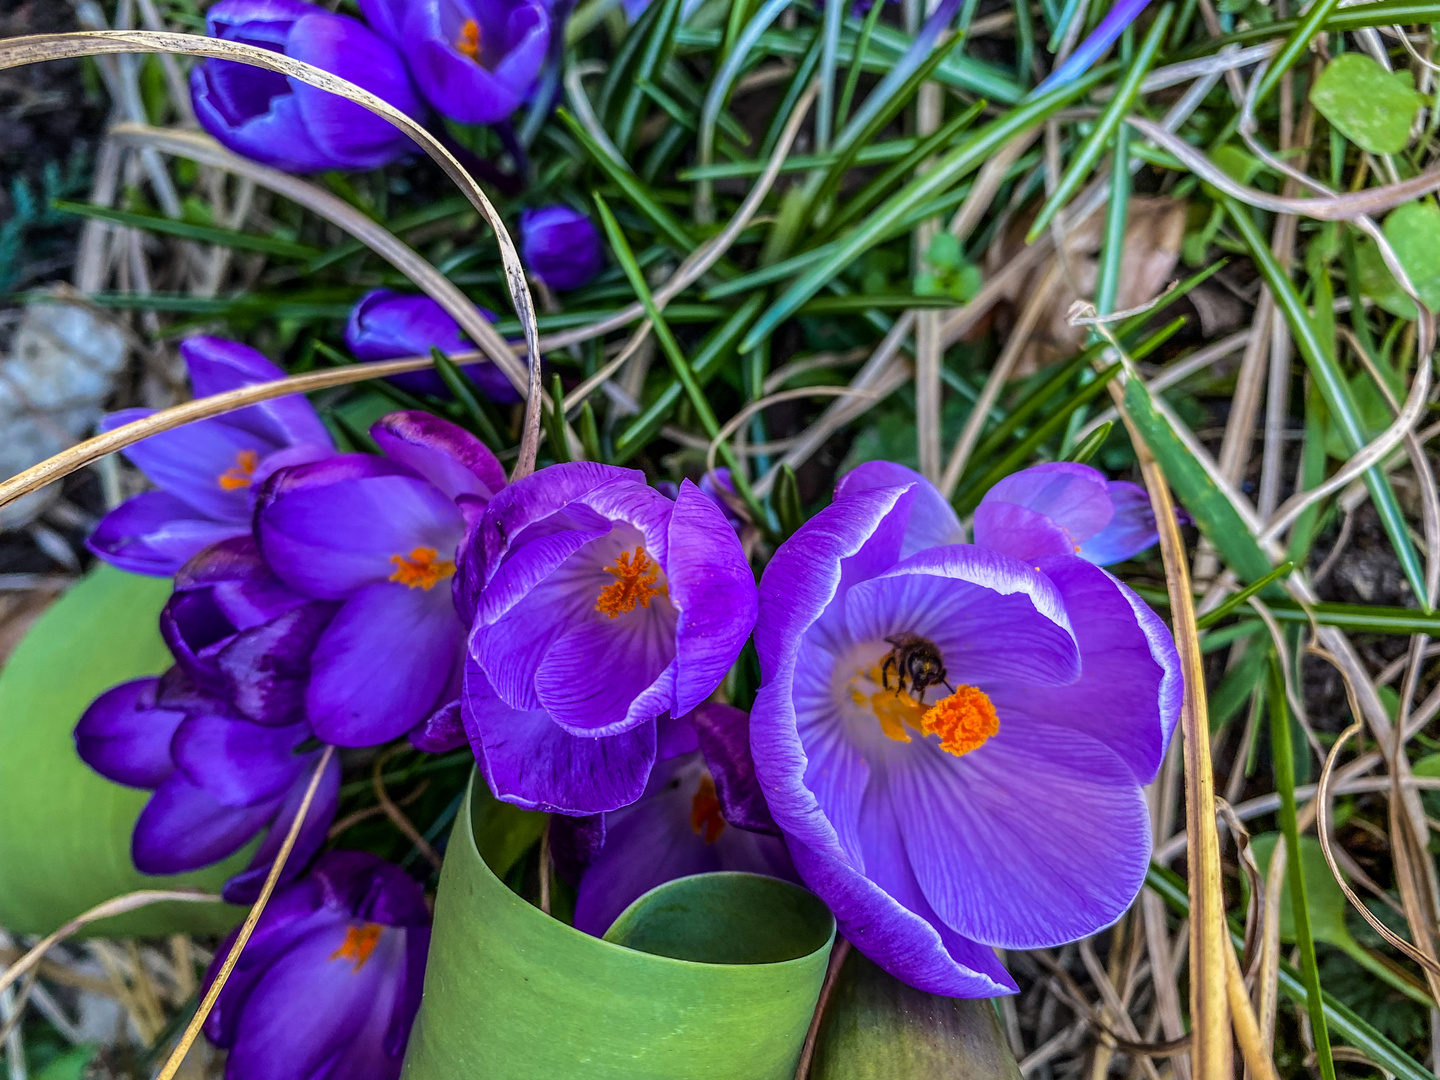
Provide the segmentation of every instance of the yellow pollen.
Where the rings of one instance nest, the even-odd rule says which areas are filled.
[[[219,476],[218,481],[220,488],[226,491],[233,491],[245,488],[250,486],[259,461],[259,454],[253,450],[241,450],[236,455],[236,464]]]
[[[693,831],[703,839],[706,844],[713,844],[724,830],[726,823],[721,812],[721,806],[713,779],[710,774],[706,773],[702,776],[697,792],[692,798],[690,822]]]
[[[924,708],[904,689],[897,694],[896,689],[884,689],[881,669],[879,663],[862,674],[878,689],[871,693],[855,688],[853,681],[850,691],[853,703],[863,708],[867,704],[879,723],[884,734],[895,741],[906,743],[912,741],[905,730],[906,724],[920,732]]]
[[[467,19],[461,28],[460,36],[455,45],[457,51],[479,63],[481,51],[481,31],[476,19]]]
[[[623,552],[615,560],[615,566],[605,567],[606,572],[617,578],[616,582],[601,589],[595,608],[613,619],[634,609],[637,603],[647,609],[653,596],[664,591],[664,586],[656,585],[660,568],[649,559],[643,546],[637,546],[632,554]]]
[[[354,973],[360,971],[369,959],[377,944],[383,928],[379,923],[366,923],[358,926],[352,924],[347,927],[345,938],[340,947],[331,954],[330,960],[348,960],[353,962]]]
[[[402,554],[391,555],[390,560],[396,568],[388,580],[413,588],[431,589],[439,582],[450,577],[455,571],[454,560],[439,559],[437,549],[421,546],[413,549],[408,555]]]
[[[924,713],[921,729],[927,734],[939,735],[942,749],[958,757],[977,749],[999,732],[999,721],[993,704],[984,692],[972,686],[961,685],[954,693],[942,699]]]

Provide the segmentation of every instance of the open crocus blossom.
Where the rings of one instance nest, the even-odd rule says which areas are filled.
[[[528,808],[587,815],[616,809],[640,798],[657,755],[657,718],[682,716],[706,700],[730,669],[753,625],[756,608],[755,582],[735,533],[715,503],[686,480],[673,501],[647,485],[639,471],[581,462],[547,467],[510,486],[490,503],[463,555],[457,601],[472,624],[461,713],[481,770],[496,796]]]
[[[195,554],[218,541],[249,534],[256,490],[266,477],[283,465],[316,460],[334,454],[332,439],[309,403],[300,395],[277,399],[151,436],[123,451],[158,489],[135,496],[108,514],[86,543],[103,560],[132,572],[160,576],[172,575]],[[251,347],[216,337],[188,338],[180,347],[196,397],[205,397],[248,385],[283,378],[285,373]],[[100,426],[104,431],[153,414],[151,409],[129,409],[106,415]]]
[[[199,869],[233,855],[267,827],[269,831],[245,872],[227,881],[223,895],[233,903],[253,902],[299,809],[320,752],[297,753],[311,732],[302,719],[285,725],[259,725],[235,714],[227,703],[204,694],[178,666],[162,676],[123,683],[100,696],[83,715],[74,733],[79,756],[99,773],[116,782],[154,791],[137,820],[132,839],[132,859],[145,874],[173,874]],[[295,877],[322,846],[338,800],[340,768],[331,758],[284,871],[284,880]]]
[[[386,289],[376,289],[363,295],[351,311],[345,330],[345,343],[356,358],[366,362],[427,355],[435,347],[447,355],[473,349],[454,319],[434,300],[427,296],[402,294]],[[518,393],[503,373],[491,361],[463,365],[461,369],[493,401],[509,403],[519,399]],[[451,392],[434,370],[423,370],[389,377],[391,382],[413,392],[429,394],[448,399]],[[492,323],[497,320],[494,313],[480,307],[481,314]]]
[[[564,205],[553,205],[524,211],[520,218],[521,251],[525,267],[553,290],[564,291],[579,288],[591,280],[603,266],[604,257],[598,229],[587,215]]]
[[[395,126],[352,101],[275,72],[236,62],[205,58],[191,72],[191,94],[197,119],[222,144],[246,157],[291,172],[306,173],[332,169],[357,170],[381,167],[412,148],[409,138]],[[207,33],[212,37],[258,46],[307,63],[361,86],[408,115],[420,116],[423,108],[397,49],[355,19],[333,13],[301,0],[221,0],[206,11]]]
[[[360,0],[360,7],[370,25],[403,51],[418,88],[438,112],[461,123],[496,123],[509,117],[528,97],[535,86],[547,54],[552,29],[550,7],[541,0]]]
[[[275,891],[207,1019],[204,1031],[213,1043],[227,1051],[225,1080],[396,1080],[420,998],[430,934],[430,916],[422,888],[401,869],[369,853],[336,850],[321,857],[307,876]],[[206,979],[207,990],[234,941],[234,932],[218,951]]]
[[[463,633],[450,593],[457,549],[466,529],[466,514],[477,515],[506,481],[495,456],[470,433],[425,412],[398,412],[382,418],[370,431],[385,456],[346,454],[276,472],[260,494],[255,529],[266,561],[290,590],[340,606],[310,653],[305,712],[320,739],[343,746],[379,745],[405,733],[458,693]]]
[[[988,538],[995,548],[963,544],[953,511],[925,480],[898,465],[872,462],[842,480],[835,501],[780,547],[764,574],[755,639],[763,676],[750,724],[759,783],[804,881],[829,903],[848,939],[892,974],[924,990],[955,996],[987,996],[1016,990],[992,949],[1049,947],[1087,935],[1113,922],[1133,900],[1144,879],[1152,841],[1142,786],[1154,777],[1178,715],[1181,692],[1178,658],[1165,627],[1133,593],[1070,547],[1035,555],[1035,536],[1018,526]],[[1036,515],[1035,534],[1053,538],[1054,520]]]
[[[696,720],[706,725],[704,749],[676,755],[657,764],[639,801],[603,815],[603,844],[580,880],[573,925],[585,932],[600,937],[628,905],[654,887],[682,876],[719,871],[742,871],[796,880],[793,865],[764,805],[749,758],[746,713],[722,704],[705,704],[696,711]],[[718,738],[707,729],[731,728],[739,738]],[[735,748],[743,754],[726,754]]]

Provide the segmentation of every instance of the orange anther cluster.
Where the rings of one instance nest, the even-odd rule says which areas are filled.
[[[977,749],[999,732],[999,721],[993,704],[984,692],[972,686],[961,685],[954,693],[942,699],[926,711],[922,720],[923,732],[940,736],[942,749],[958,757]]]
[[[330,956],[331,960],[348,960],[353,962],[355,972],[361,970],[372,954],[377,944],[383,928],[379,923],[365,923],[360,925],[351,925],[347,927],[344,941]]]
[[[664,587],[657,584],[659,569],[649,558],[643,546],[637,546],[632,554],[622,552],[615,560],[616,565],[605,568],[606,572],[616,577],[616,582],[601,589],[595,608],[613,619],[633,610],[637,604],[647,609],[653,596],[664,591]]]
[[[708,772],[702,776],[697,792],[692,798],[692,806],[690,820],[692,830],[708,844],[713,844],[724,830],[726,823],[721,812],[721,806],[713,779]]]
[[[408,555],[402,554],[391,555],[390,560],[396,568],[388,580],[413,588],[431,589],[439,582],[450,577],[455,571],[454,560],[438,559],[438,550],[422,546],[413,549]]]
[[[218,483],[222,490],[231,491],[242,489],[250,486],[259,461],[259,454],[253,450],[241,450],[236,455],[236,464],[219,476]]]
[[[476,19],[467,19],[461,28],[460,35],[454,46],[461,53],[479,63],[481,52],[481,31]]]

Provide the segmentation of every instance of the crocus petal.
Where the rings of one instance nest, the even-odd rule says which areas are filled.
[[[1111,481],[1106,486],[1114,507],[1114,516],[1106,527],[1082,544],[1079,553],[1080,557],[1101,566],[1123,561],[1137,555],[1157,542],[1158,532],[1154,514],[1147,491],[1138,485],[1122,481]]]
[[[674,649],[674,614],[657,604],[614,619],[594,618],[562,635],[546,652],[534,676],[535,691],[541,705],[557,725],[579,737],[615,735],[652,720],[673,707],[675,690]]]
[[[238,808],[227,807],[207,791],[191,782],[183,773],[177,772],[164,782],[150,798],[137,820],[132,838],[132,858],[137,869],[146,874],[173,874],[197,869],[218,862],[243,847],[271,818],[278,804],[278,799]]]
[[[925,477],[908,467],[887,461],[873,461],[861,464],[841,478],[835,489],[835,498],[840,499],[874,488],[914,486],[914,502],[901,551],[901,558],[927,548],[965,542],[964,530],[953,507]]]
[[[268,81],[254,78],[255,68],[235,62],[207,59],[195,65],[190,74],[191,101],[199,124],[211,135],[229,149],[258,162],[293,173],[312,173],[336,166],[332,159],[321,150],[306,131],[296,102],[283,76]]]
[[[456,425],[425,412],[404,411],[388,414],[370,428],[379,448],[389,457],[404,464],[428,480],[453,500],[467,494],[487,501],[506,485],[505,470],[493,453],[476,437]]]
[[[283,379],[287,374],[251,346],[219,337],[201,335],[187,338],[178,349],[189,373],[194,397],[201,398],[260,383]],[[313,407],[303,395],[297,394],[273,399],[226,415],[226,419],[243,428],[251,430],[277,445],[314,444],[333,448],[333,440]]]
[[[496,797],[526,809],[581,815],[611,811],[635,801],[642,793],[655,758],[655,725],[648,722],[619,735],[591,738],[572,736],[553,723],[544,712],[511,710],[492,690],[479,666],[470,661],[466,666],[462,716],[483,777]]]
[[[312,676],[307,695],[307,714],[318,738],[342,746],[371,746],[397,738],[429,715],[441,698],[460,656],[463,629],[455,615],[448,591],[442,587],[428,590],[383,581],[362,589],[346,602],[317,643],[311,660]]]
[[[416,547],[433,547],[444,558],[451,557],[464,526],[457,508],[439,490],[398,463],[367,455],[352,454],[282,471],[267,484],[257,508],[258,535],[264,554],[279,578],[298,590],[323,599],[343,599],[364,586],[389,579],[395,568],[391,557],[408,555]]]
[[[1030,720],[1007,724],[1002,716],[1000,735],[958,760],[928,743],[890,762],[889,782],[901,838],[923,892],[942,920],[962,936],[996,947],[1021,949],[1048,947],[1085,937],[1112,923],[1129,907],[1143,883],[1149,862],[1151,831],[1144,795],[1126,764],[1097,741],[1079,732]]]
[[[523,211],[520,219],[521,249],[524,265],[550,288],[559,291],[575,289],[587,283],[603,267],[604,255],[598,230],[588,216],[567,206],[555,205]]]
[[[213,714],[192,714],[178,727],[171,747],[175,763],[192,783],[204,790],[223,806],[242,807],[273,801],[290,787],[301,765],[294,752],[310,733],[304,723],[281,728],[258,725],[245,720]]]
[[[707,766],[714,780],[724,819],[731,825],[743,830],[778,835],[778,830],[755,775],[755,763],[751,752],[749,716],[745,711],[723,703],[706,703],[698,707],[690,716]]]
[[[1150,0],[1118,0],[1096,27],[1080,44],[1071,55],[1044,80],[1034,93],[1038,94],[1053,90],[1080,77],[1107,51],[1147,5]]]
[[[159,679],[147,678],[124,683],[110,689],[95,700],[82,716],[74,732],[77,752],[83,761],[101,775],[116,782],[139,788],[156,788],[170,776],[174,768],[170,753],[171,740],[184,718],[184,713],[158,707],[154,701]]]
[[[987,491],[977,511],[974,522],[976,543],[1028,561],[1050,554],[1072,554],[1110,522],[1114,512],[1104,476],[1089,466],[1065,462],[1054,462],[1031,467],[1005,477]],[[1049,527],[1040,528],[1026,515],[995,513],[995,504],[1024,508],[1048,519]],[[1056,549],[1053,527],[1058,527],[1065,538],[1065,551]]]
[[[101,559],[126,571],[153,576],[172,576],[188,561],[204,549],[227,539],[248,534],[250,525],[242,521],[215,521],[203,516],[189,504],[166,491],[150,491],[134,496],[106,515],[86,541],[87,547]]]
[[[285,725],[297,717],[305,700],[306,684],[313,663],[312,652],[322,640],[336,612],[335,604],[310,603],[252,629],[237,634],[216,656],[216,674],[226,697],[242,715],[260,725]]]
[[[407,737],[415,748],[426,753],[446,753],[466,745],[467,738],[461,717],[461,702],[457,699],[444,704],[408,733]]]
[[[246,462],[254,463],[281,447],[277,443],[227,422],[222,418],[197,421],[176,429],[152,435],[125,449],[125,455],[154,483],[211,520],[247,524],[252,506],[248,475],[242,473]],[[131,409],[106,415],[98,426],[105,431],[152,414],[151,410]]]
[[[1043,562],[1045,574],[1057,586],[1069,613],[1080,650],[1082,669],[1079,680],[1064,687],[1002,685],[992,688],[991,699],[1002,717],[1017,715],[1076,729],[1101,742],[1126,763],[1140,785],[1154,780],[1178,718],[1183,686],[1176,646],[1162,622],[1132,591],[1099,568],[1073,555]]]
[[[423,109],[406,72],[403,59],[392,45],[356,20],[317,9],[295,23],[285,50],[291,57],[337,75],[375,94],[402,112],[417,118]],[[321,151],[348,169],[369,169],[384,166],[412,146],[408,136],[387,121],[347,99],[293,79],[290,83],[307,131]]]
[[[676,630],[676,712],[687,713],[709,697],[730,669],[753,628],[759,603],[753,574],[737,536],[718,506],[687,479],[681,485],[670,521],[666,567],[671,599],[680,612]]]
[[[299,759],[300,770],[271,821],[269,829],[246,870],[228,880],[222,890],[223,897],[231,903],[250,904],[256,900],[302,805],[320,754],[312,754]],[[341,776],[339,755],[332,755],[317,785],[316,790],[280,879],[287,882],[297,878],[325,844],[338,805]]]
[[[851,587],[846,597],[846,617],[852,641],[879,641],[908,631],[929,639],[939,648],[952,684],[985,685],[1010,680],[1049,686],[1073,683],[1080,673],[1079,657],[1062,598],[1049,578],[1016,559],[972,545],[952,545],[923,551],[874,578]]]

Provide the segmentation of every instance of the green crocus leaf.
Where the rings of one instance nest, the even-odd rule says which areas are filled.
[[[913,988],[891,977],[853,949],[847,958],[828,1001],[817,1040],[809,1080],[900,1080],[904,1078],[983,1078],[987,1080],[1020,1080],[1019,1068],[1001,1030],[993,1003],[988,1000],[968,1000],[942,997]]]
[[[600,940],[552,918],[504,886],[476,848],[481,812],[490,802],[475,779],[448,845],[435,907],[434,927],[421,1008],[406,1056],[403,1080],[731,1080],[791,1080],[820,989],[834,935],[834,920],[817,897],[787,882],[744,874],[709,874],[668,882],[637,900]]]
[[[1401,152],[1407,144],[1412,123],[1425,98],[1414,89],[1412,74],[1407,70],[1391,73],[1370,57],[1357,53],[1345,53],[1328,64],[1310,92],[1310,100],[1334,127],[1358,146],[1370,152],[1386,154]]]
[[[1382,230],[1423,302],[1433,310],[1440,306],[1440,208],[1429,202],[1411,202],[1398,207],[1385,218]],[[1361,291],[1391,313],[1406,319],[1416,319],[1417,313],[1414,304],[1402,290],[1382,260],[1379,249],[1372,241],[1362,239],[1355,244]]]
[[[197,873],[163,877],[143,876],[131,862],[130,841],[134,824],[150,793],[114,784],[92,771],[76,754],[72,732],[83,711],[99,693],[123,681],[160,673],[171,661],[158,630],[158,615],[171,589],[170,580],[135,576],[102,564],[46,611],[26,635],[0,673],[0,907],[0,924],[12,932],[45,934],[98,903],[138,889],[194,888],[213,892],[245,865],[249,851]],[[148,907],[90,925],[86,933],[127,936],[223,932],[242,918],[244,909],[220,904],[176,903]]]

